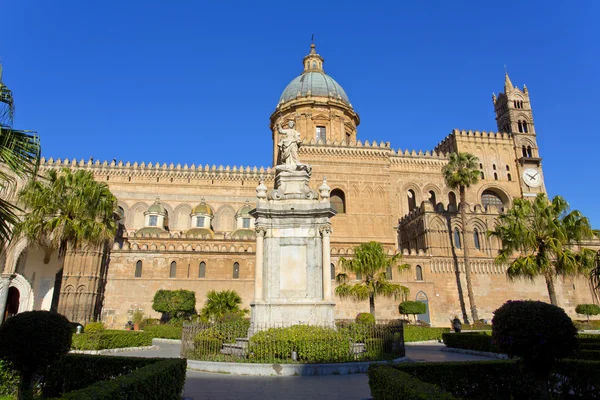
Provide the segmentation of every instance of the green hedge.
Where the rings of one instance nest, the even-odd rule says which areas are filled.
[[[85,388],[64,394],[60,399],[79,400],[180,400],[185,382],[186,372],[186,359],[165,359],[139,368],[129,373],[110,380],[101,381]]]
[[[16,396],[18,388],[19,382],[19,373],[13,369],[4,361],[0,360],[0,396]]]
[[[383,365],[371,365],[368,370],[369,385],[374,400],[395,400],[399,399],[414,400],[452,400],[456,398],[449,393],[432,384],[427,383],[397,369]]]
[[[432,340],[438,340],[442,339],[442,334],[451,330],[448,328],[439,328],[423,327],[408,325],[404,325],[404,341],[407,342],[425,341]]]
[[[127,331],[107,330],[102,332],[87,334],[86,333],[73,335],[72,345],[72,349],[77,350],[96,350],[120,348],[135,347],[148,346],[152,345],[152,336],[148,333],[136,331]]]
[[[453,348],[463,349],[487,352],[492,352],[497,353],[498,351],[492,343],[491,337],[484,332],[480,333],[476,332],[470,333],[444,333],[442,336],[444,344],[448,347]]]
[[[182,336],[182,327],[165,324],[166,325],[148,325],[144,327],[144,332],[148,334],[153,338],[157,338],[172,339],[181,340]]]
[[[554,371],[563,378],[561,381],[561,387],[564,398],[595,399],[600,399],[600,390],[598,390],[598,384],[600,381],[600,361],[574,360],[563,360],[558,362]],[[569,397],[565,395],[572,392],[573,396]]]

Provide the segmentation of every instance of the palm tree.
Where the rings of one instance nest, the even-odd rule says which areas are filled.
[[[515,199],[513,206],[509,211],[500,216],[496,228],[488,234],[501,240],[502,246],[496,259],[500,263],[511,262],[506,272],[509,279],[525,278],[533,281],[538,276],[543,276],[546,282],[550,302],[554,305],[558,305],[554,284],[555,276],[573,276],[591,273],[594,266],[595,251],[580,247],[581,240],[593,238],[596,232],[592,230],[588,219],[576,210],[570,212],[568,203],[560,196],[555,196],[550,202],[545,194],[538,194],[534,200]]]
[[[14,105],[12,93],[2,82],[2,67],[0,64],[0,165],[7,168],[0,168],[0,190],[3,194],[0,198],[0,249],[10,240],[13,226],[18,222],[18,216],[20,209],[9,200],[16,187],[16,177],[22,178],[36,174],[39,162],[41,148],[38,137],[32,132],[13,129]]]
[[[48,263],[53,252],[58,250],[59,268],[59,275],[64,265],[64,259],[68,249],[76,250],[85,245],[98,246],[114,239],[117,227],[115,212],[117,201],[106,184],[95,181],[93,174],[89,171],[79,170],[74,172],[67,168],[60,170],[49,170],[45,176],[29,181],[19,194],[19,200],[26,210],[21,222],[16,225],[15,233],[27,238],[30,243],[40,246],[44,252],[44,262]],[[57,305],[59,290],[55,289],[55,296],[53,300],[53,310]]]
[[[397,265],[401,258],[401,254],[396,254],[392,256],[388,256],[380,243],[372,241],[373,242],[364,243],[354,249],[354,257],[351,259],[340,258],[340,264],[345,272],[354,272],[361,281],[354,284],[347,283],[351,280],[346,273],[340,273],[335,277],[339,285],[335,289],[336,294],[341,298],[350,297],[357,301],[361,301],[369,299],[370,312],[375,318],[375,300],[376,296],[392,297],[396,298],[401,295],[404,299],[408,294],[410,290],[406,287],[398,284],[391,283],[389,274],[395,266],[399,272],[411,268],[408,264]]]
[[[238,293],[234,290],[226,290],[218,292],[214,290],[212,290],[207,293],[207,300],[205,306],[201,309],[200,318],[203,322],[214,322],[219,320],[227,314],[236,314],[243,315],[247,313],[248,309],[241,309],[242,300]]]
[[[470,243],[467,237],[467,219],[466,214],[467,210],[466,193],[466,189],[479,181],[480,172],[478,168],[478,158],[470,153],[460,152],[462,153],[451,153],[449,156],[449,162],[442,170],[447,187],[454,189],[459,189],[460,199],[460,214],[463,238],[463,254],[465,269],[465,274],[467,286],[467,290],[472,316],[474,322],[479,321],[472,285],[469,249]]]

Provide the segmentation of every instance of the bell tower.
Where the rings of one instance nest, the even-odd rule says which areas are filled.
[[[529,92],[524,84],[522,90],[512,84],[508,73],[505,73],[504,93],[500,92],[498,96],[492,95],[498,131],[512,136],[523,197],[533,197],[539,193],[545,193],[541,163],[542,159],[539,154],[536,138],[536,133],[533,118]]]

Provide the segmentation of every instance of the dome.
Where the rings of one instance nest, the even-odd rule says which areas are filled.
[[[199,238],[205,237],[214,238],[214,233],[212,230],[205,228],[193,228],[186,231],[185,236],[189,238],[196,238],[201,237]]]
[[[252,216],[248,213],[256,207],[251,206],[247,201],[246,204],[236,213],[236,217],[250,217]]]
[[[162,229],[158,227],[145,227],[140,229],[135,232],[135,235],[145,235],[149,234],[151,235],[160,234],[167,231],[164,229]]]
[[[255,240],[255,231],[252,229],[236,229],[231,235],[231,239],[242,240]]]
[[[154,213],[163,215],[167,215],[168,214],[165,208],[160,204],[160,200],[157,198],[154,203],[150,206],[146,212],[146,214],[150,213]]]
[[[305,72],[291,81],[283,92],[278,103],[286,102],[294,99],[298,96],[318,96],[335,98],[342,101],[347,104],[351,104],[344,90],[333,78],[321,71],[313,71],[309,72]]]
[[[205,199],[202,199],[200,204],[199,204],[193,209],[191,214],[193,215],[198,214],[203,214],[213,216],[213,212],[211,208],[205,203]]]

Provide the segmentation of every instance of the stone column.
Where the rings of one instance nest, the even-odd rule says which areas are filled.
[[[264,300],[263,291],[263,283],[264,245],[264,241],[265,229],[260,227],[255,229],[256,234],[255,273],[255,285],[254,300],[255,302]]]
[[[2,288],[0,290],[0,324],[3,322],[6,309],[9,290],[11,280],[15,277],[11,274],[0,274],[0,280],[2,284]]]
[[[321,229],[322,239],[322,257],[323,269],[322,273],[323,285],[323,301],[331,301],[331,267],[330,269],[331,262],[330,251],[331,253],[330,245],[330,241],[331,227],[324,227]]]

